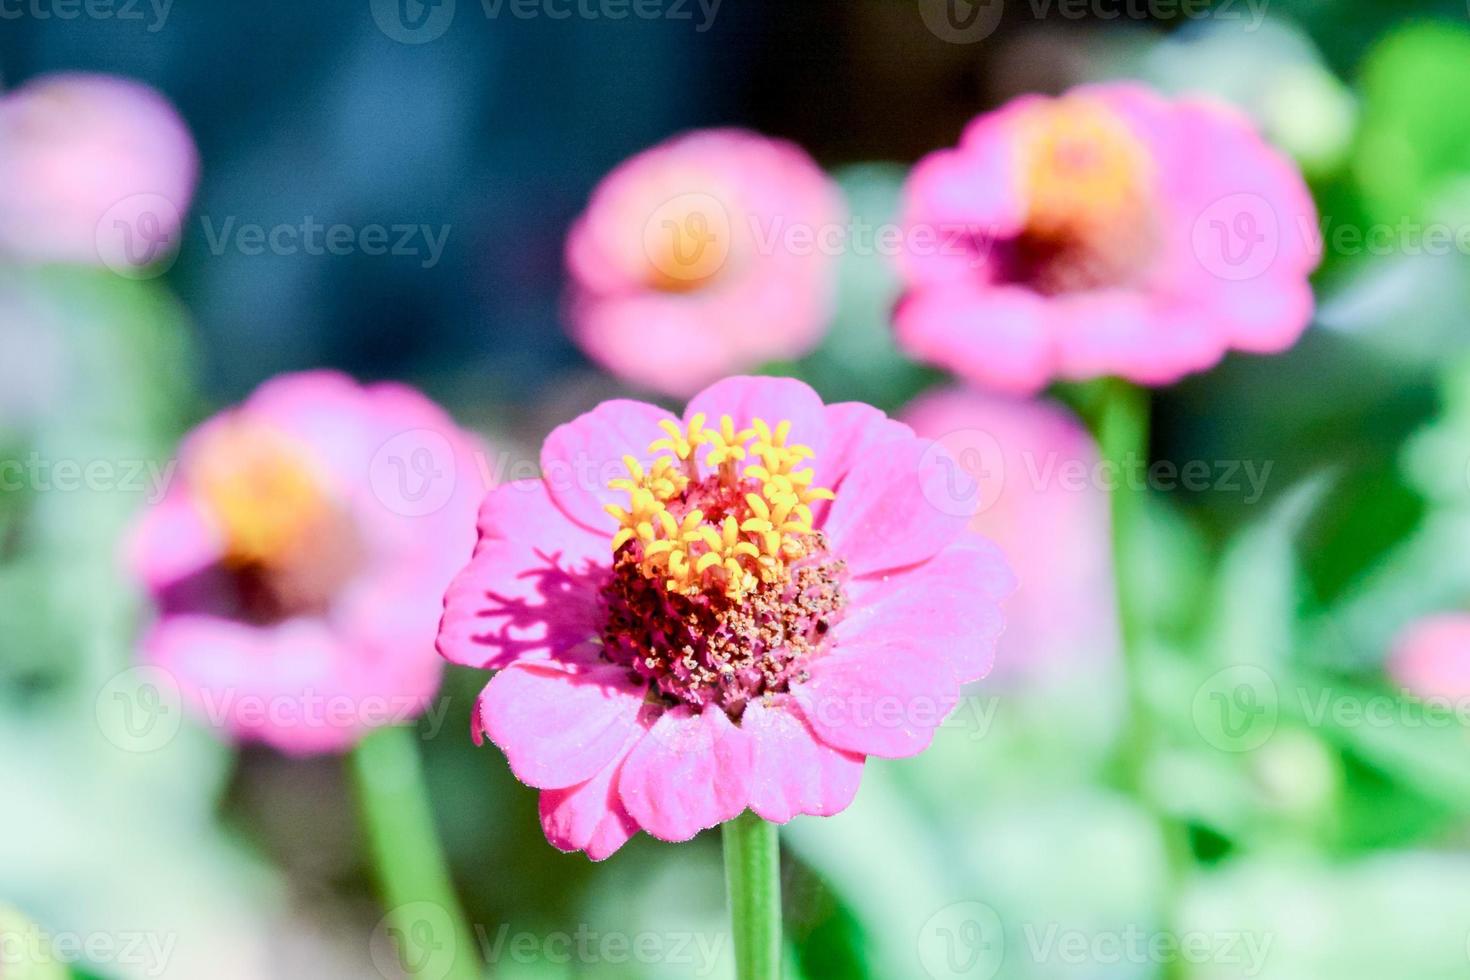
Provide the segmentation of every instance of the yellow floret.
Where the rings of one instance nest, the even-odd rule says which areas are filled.
[[[611,488],[629,493],[629,507],[607,506],[620,527],[613,537],[613,552],[636,540],[641,550],[640,573],[672,592],[688,595],[719,592],[736,601],[762,581],[776,581],[786,574],[787,563],[806,555],[805,541],[813,532],[812,501],[835,498],[830,490],[812,487],[814,469],[803,464],[815,456],[809,446],[788,443],[792,423],[784,419],[773,428],[762,419],[752,419],[749,428],[737,429],[730,415],[722,416],[716,428],[705,428],[706,417],[700,412],[684,427],[668,419],[659,424],[665,435],[648,448],[657,458],[646,468],[630,455],[623,459],[629,475],[609,482]],[[699,508],[689,510],[680,520],[670,508],[682,509],[691,486],[699,482],[706,489],[724,487],[736,491],[745,513],[709,521]],[[697,456],[701,447],[707,447],[703,462],[712,472],[702,478]],[[740,473],[735,465],[750,461]]]

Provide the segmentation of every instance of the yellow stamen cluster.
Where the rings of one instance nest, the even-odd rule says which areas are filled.
[[[231,423],[207,435],[186,470],[191,487],[223,535],[226,563],[236,566],[280,564],[303,545],[309,531],[323,520],[331,504],[307,455],[288,437],[268,428],[245,423]]]
[[[716,427],[706,428],[706,416],[700,412],[684,428],[669,419],[660,424],[666,436],[650,444],[649,451],[658,455],[647,469],[631,456],[623,457],[629,476],[611,481],[609,487],[629,494],[627,506],[608,505],[607,509],[620,525],[611,542],[615,554],[631,541],[641,546],[640,569],[644,576],[662,583],[668,591],[688,595],[714,590],[736,600],[763,581],[774,581],[784,574],[788,563],[804,556],[813,531],[811,503],[835,497],[829,489],[811,487],[815,471],[803,464],[814,455],[806,445],[787,443],[792,423],[783,420],[773,430],[763,419],[753,419],[749,428],[737,430],[730,416],[722,416]],[[720,507],[724,515],[708,518],[696,503]],[[702,477],[701,461],[711,474]]]

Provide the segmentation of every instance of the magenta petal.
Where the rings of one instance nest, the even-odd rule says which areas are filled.
[[[567,788],[542,792],[539,803],[540,818],[547,841],[562,851],[584,851],[591,860],[600,861],[611,855],[637,832],[638,826],[624,808],[617,794],[616,784],[622,761],[620,757],[585,782]]]
[[[529,480],[503,484],[486,497],[479,512],[479,540],[470,563],[459,572],[447,590],[438,641],[439,653],[453,662],[484,668],[497,668],[527,656],[566,657],[598,634],[602,625],[598,594],[611,557],[608,540],[574,523],[552,502],[542,481]]]
[[[740,376],[723,379],[697,394],[689,402],[685,415],[686,421],[698,413],[705,413],[708,427],[716,427],[722,415],[730,415],[737,429],[747,426],[752,419],[761,418],[773,427],[783,420],[789,420],[792,424],[789,442],[805,444],[811,448],[818,459],[822,459],[828,440],[825,410],[821,399],[811,387],[802,382],[788,378]]]
[[[878,450],[883,443],[913,437],[913,431],[908,425],[890,418],[880,410],[861,402],[845,402],[826,406],[826,419],[829,435],[826,450],[815,462],[816,473],[814,481],[815,486],[837,489],[845,476],[856,464]]]
[[[632,400],[612,400],[551,431],[540,452],[543,477],[553,499],[563,511],[585,527],[611,535],[617,524],[604,508],[608,504],[626,504],[627,493],[610,489],[607,483],[626,474],[620,459],[629,454],[645,464],[651,459],[648,444],[664,436],[657,423],[675,416],[655,406]]]
[[[833,553],[845,559],[854,576],[915,564],[930,557],[958,538],[976,509],[978,487],[966,476],[957,484],[954,475],[963,471],[942,444],[913,439],[887,441],[855,465],[844,479],[823,526],[832,543]]]
[[[1411,622],[1394,640],[1386,666],[1391,679],[1419,698],[1449,699],[1459,702],[1470,696],[1470,617],[1462,613],[1439,613]]]
[[[891,758],[915,755],[929,745],[935,730],[958,702],[958,687],[945,660],[927,650],[918,637],[909,637],[907,642],[853,643],[813,662],[809,681],[791,686],[791,692],[815,735],[829,745],[852,752]]]
[[[911,356],[946,368],[985,387],[1021,394],[1032,394],[1045,386],[1055,371],[1057,356],[1052,314],[1046,302],[1028,289],[966,281],[940,284],[906,294],[894,311],[894,326],[900,346]]]
[[[756,746],[754,773],[748,806],[762,818],[772,822],[785,823],[798,814],[829,816],[846,808],[855,796],[861,777],[864,758],[831,747],[817,738],[786,698],[769,707],[759,700],[748,705],[741,719],[741,729],[749,734]]]
[[[539,789],[560,789],[587,781],[617,758],[639,730],[638,719],[644,692],[628,682],[626,671],[608,665],[576,671],[559,665],[523,663],[512,665],[495,676],[482,692],[478,706],[485,735],[505,752],[513,772],[523,782]]]
[[[220,535],[180,485],[170,489],[157,506],[143,513],[126,542],[126,560],[133,571],[153,592],[160,592],[172,585],[206,569],[218,561],[223,551]]]
[[[755,744],[747,734],[733,725],[723,711],[713,707],[696,714],[682,705],[663,714],[628,757],[618,781],[619,794],[626,809],[644,830],[665,841],[685,841],[701,831],[729,820],[744,810],[749,798],[755,761]]]
[[[1009,594],[1016,584],[996,546],[977,535],[969,533],[925,563],[876,579],[854,581],[851,586],[851,609],[833,633],[838,643],[876,644],[920,642],[931,654],[949,665],[957,685],[984,677],[993,665],[996,645],[1005,623],[997,599]]]
[[[962,535],[947,548],[913,570],[914,575],[932,575],[936,583],[942,580],[965,589],[978,589],[991,599],[1002,600],[1012,595],[1018,587],[1017,579],[1000,547],[981,533],[971,532]]]

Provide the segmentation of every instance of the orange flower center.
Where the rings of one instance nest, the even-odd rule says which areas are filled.
[[[728,415],[715,428],[706,428],[704,415],[696,415],[687,427],[664,421],[665,436],[649,446],[658,455],[647,469],[632,457],[624,457],[629,475],[610,484],[629,495],[628,505],[607,507],[620,526],[612,538],[613,573],[604,595],[609,617],[603,635],[605,657],[649,679],[670,703],[717,704],[736,719],[750,699],[785,691],[792,681],[802,679],[809,659],[821,649],[844,604],[845,564],[828,553],[824,534],[813,527],[812,503],[835,498],[830,490],[813,487],[812,449],[788,442],[790,422],[770,426],[760,418],[738,431]]]
[[[731,256],[733,241],[730,215],[719,198],[707,193],[685,193],[674,197],[657,208],[643,226],[643,248],[647,263],[646,281],[649,288],[668,293],[692,292],[709,284],[722,270]]]
[[[1061,98],[1035,108],[1023,122],[1023,149],[1028,231],[1046,237],[1074,236],[1109,231],[1122,222],[1136,217],[1146,201],[1150,161],[1145,149],[1121,119],[1107,107],[1081,96]]]
[[[335,507],[309,454],[288,436],[270,427],[248,422],[232,422],[211,432],[186,471],[191,486],[224,536],[226,564],[236,568],[248,566],[276,567],[289,563],[321,528],[331,522]]]
[[[1151,188],[1154,175],[1150,154],[1123,119],[1108,107],[1084,96],[1069,96],[1038,104],[1021,119],[1021,189],[1027,204],[1024,230],[1016,241],[1012,260],[1014,277],[1050,294],[1124,283],[1136,276],[1144,265],[1154,239]]]

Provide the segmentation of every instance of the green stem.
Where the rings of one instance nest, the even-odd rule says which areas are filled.
[[[405,973],[411,976],[429,976],[451,980],[476,980],[480,976],[474,940],[457,897],[434,826],[413,729],[408,727],[387,727],[369,734],[349,756],[362,828],[368,842],[382,903],[387,910],[387,925]]]
[[[1108,379],[1103,384],[1095,419],[1095,430],[1102,456],[1110,466],[1114,482],[1110,496],[1115,583],[1128,704],[1125,725],[1116,753],[1115,769],[1121,783],[1148,808],[1158,827],[1165,865],[1165,888],[1161,899],[1163,927],[1171,930],[1176,906],[1191,859],[1186,829],[1153,794],[1146,772],[1155,737],[1147,694],[1144,643],[1150,624],[1135,577],[1144,559],[1146,489],[1126,479],[1147,465],[1149,426],[1148,392],[1120,379]],[[1181,965],[1174,961],[1164,964],[1163,977],[1181,976]]]
[[[738,980],[779,980],[781,959],[781,913],[778,836],[776,827],[748,810],[722,826],[723,847]]]

